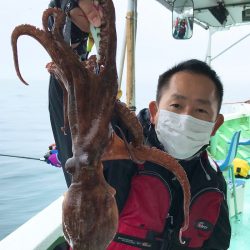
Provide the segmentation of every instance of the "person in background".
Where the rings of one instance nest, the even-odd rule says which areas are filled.
[[[214,250],[224,250],[229,248],[231,233],[226,195],[227,186],[221,171],[212,159],[208,156],[207,149],[210,138],[224,121],[223,117],[220,113],[223,95],[223,86],[215,71],[210,68],[206,63],[198,60],[192,59],[181,63],[168,70],[159,77],[157,91],[156,100],[149,103],[149,108],[139,112],[138,118],[142,125],[146,144],[166,152],[176,159],[186,172],[191,188],[192,199],[189,217],[189,227],[182,235],[183,245],[179,239],[179,231],[183,223],[183,194],[180,184],[172,173],[160,166],[149,162],[139,165],[130,161],[110,161],[104,162],[104,171],[106,179],[116,190],[116,199],[119,210],[119,226],[115,237],[107,249],[111,250],[128,249],[146,249],[142,247],[148,245],[147,249],[162,250],[189,250],[193,249]],[[157,189],[156,185],[149,185],[145,180],[145,175],[142,171],[155,172],[154,176],[160,176],[168,188],[164,197],[161,189]],[[170,202],[165,214],[158,215],[166,202]],[[156,230],[156,220],[162,220],[163,230]],[[147,180],[151,179],[148,173]]]
[[[67,16],[63,34],[66,42],[69,43],[75,53],[79,56],[79,60],[83,61],[88,58],[87,44],[90,28],[90,22],[96,27],[100,27],[101,23],[100,11],[99,11],[96,2],[94,6],[91,0],[51,0],[49,4],[49,8],[59,8],[63,10]],[[64,123],[63,106],[63,93],[59,83],[52,73],[49,82],[49,112],[52,130],[55,142],[55,144],[50,145],[48,151],[44,156],[47,163],[57,167],[62,167],[67,185],[68,188],[71,183],[71,176],[65,169],[65,164],[68,158],[72,157],[72,145],[70,131],[66,131],[66,136],[61,129]],[[66,242],[63,242],[55,247],[55,250],[69,250],[70,248]],[[52,16],[49,20],[50,28],[52,30],[54,21]]]
[[[49,8],[59,8],[63,10],[67,16],[63,35],[66,42],[69,43],[73,50],[79,57],[80,61],[86,60],[88,56],[87,43],[91,23],[96,27],[101,26],[101,10],[99,10],[97,2],[93,2],[90,0],[51,0],[49,4]],[[70,131],[67,131],[65,136],[61,129],[64,123],[63,110],[63,92],[56,78],[51,73],[49,83],[49,110],[51,125],[56,146],[56,148],[50,149],[45,155],[45,159],[48,163],[58,167],[62,166],[68,188],[71,183],[71,177],[65,170],[65,164],[68,158],[72,157],[72,145]],[[52,30],[54,21],[51,16],[49,21],[50,27]]]
[[[185,19],[181,19],[179,22],[178,27],[178,37],[179,39],[183,39],[186,33],[187,25],[186,21]]]

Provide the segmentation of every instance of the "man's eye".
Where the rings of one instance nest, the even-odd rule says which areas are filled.
[[[182,107],[178,104],[171,104],[170,106],[174,108],[179,108]]]
[[[201,109],[196,110],[200,113],[209,113],[206,111],[207,110]]]

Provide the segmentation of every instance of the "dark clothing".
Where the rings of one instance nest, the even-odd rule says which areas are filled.
[[[69,187],[71,183],[71,178],[70,174],[65,171],[65,164],[68,158],[72,157],[72,145],[70,131],[67,131],[67,135],[65,135],[60,128],[64,126],[63,103],[63,92],[61,87],[56,78],[51,74],[49,84],[49,109],[51,125],[55,142],[57,146],[59,159],[61,162],[67,185]],[[86,46],[88,37],[88,33],[83,32],[67,18],[64,31],[64,37],[66,42],[73,44],[78,44],[78,46],[72,50],[79,56],[79,60],[85,60],[87,57]],[[63,9],[67,1],[63,0],[52,0],[49,5],[49,7],[55,7]],[[54,22],[52,16],[49,20],[50,29],[52,30]]]
[[[71,176],[65,170],[65,164],[68,158],[72,157],[72,145],[70,131],[67,131],[67,135],[64,135],[64,134],[60,128],[64,126],[63,105],[63,93],[60,85],[53,75],[50,76],[49,87],[49,109],[50,119],[53,135],[57,146],[59,159],[62,165],[63,170],[65,177],[66,182],[68,187],[70,186],[71,180]]]
[[[166,227],[163,234],[166,240],[165,245],[153,250],[188,250],[192,249],[215,250],[221,250],[228,249],[231,235],[231,229],[229,219],[228,209],[226,199],[226,183],[222,174],[213,161],[209,159],[205,150],[188,161],[183,160],[179,162],[186,172],[190,183],[192,200],[190,208],[190,222],[188,230],[183,232],[183,239],[187,242],[183,246],[179,242],[179,230],[183,222],[183,194],[180,184],[172,173],[155,164],[147,162],[145,164],[156,169],[161,168],[161,171],[165,171],[165,175],[171,188],[172,198],[172,202],[169,213],[171,219],[167,220]],[[104,173],[107,180],[116,190],[116,198],[119,210],[121,212],[129,195],[131,180],[137,171],[137,165],[130,161],[110,161],[104,163]],[[139,113],[138,118],[142,125],[146,144],[156,147],[162,150],[163,147],[158,140],[153,126],[150,122],[148,109],[144,109]],[[114,248],[118,250],[123,248]]]

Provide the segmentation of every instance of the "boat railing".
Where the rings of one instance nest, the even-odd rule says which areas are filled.
[[[229,120],[239,118],[245,116],[250,116],[250,104],[242,102],[236,102],[232,103],[223,103],[222,107],[221,112],[224,116],[225,120]]]
[[[0,250],[5,249],[33,250],[41,250],[50,249],[51,245],[58,239],[63,235],[61,222],[62,218],[62,206],[63,196],[61,196],[47,207],[35,216],[22,225],[13,232],[0,241]]]

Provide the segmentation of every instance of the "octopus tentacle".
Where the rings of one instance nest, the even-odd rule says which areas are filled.
[[[119,136],[117,136],[115,132],[113,132],[109,142],[108,146],[106,147],[101,159],[103,161],[114,160],[131,159],[131,157],[127,147],[125,147],[124,142]]]
[[[17,45],[17,41],[20,36],[25,35],[30,36],[38,41],[46,50],[56,64],[60,65],[60,69],[57,73],[57,77],[60,78],[65,79],[65,75],[68,75],[68,79],[72,82],[72,76],[70,72],[69,62],[64,62],[60,59],[64,56],[63,55],[67,58],[66,56],[68,52],[72,62],[77,65],[78,63],[78,68],[81,67],[81,63],[78,60],[78,58],[75,53],[71,53],[71,48],[65,43],[61,42],[59,47],[57,40],[53,39],[51,33],[46,32],[35,27],[31,25],[26,24],[22,25],[16,27],[12,33],[11,40],[13,51],[14,62],[16,71],[18,76],[21,81],[27,85],[27,82],[23,78],[20,72],[18,58]],[[65,82],[70,83],[70,81]]]
[[[48,8],[45,12],[43,24],[46,31],[38,29],[34,26],[30,25],[21,25],[16,27],[13,32],[11,38],[13,50],[14,60],[17,73],[21,81],[27,84],[22,77],[20,72],[18,63],[17,44],[17,40],[19,36],[23,35],[27,35],[32,37],[38,41],[46,50],[58,68],[55,72],[56,77],[63,81],[66,88],[68,87],[68,85],[73,83],[73,74],[78,74],[77,72],[79,71],[87,73],[85,69],[82,65],[77,55],[73,53],[71,47],[66,43],[64,41],[61,34],[60,34],[62,18],[63,18],[64,14],[61,10],[53,8]],[[54,13],[58,19],[54,31],[48,31],[48,21],[44,20]],[[71,66],[74,65],[74,67]]]
[[[56,34],[62,38],[63,38],[63,29],[65,22],[65,15],[62,11],[62,10],[55,8],[49,8],[43,12],[42,20],[43,28],[45,32],[50,32],[49,25],[49,17],[52,16],[53,16],[54,20],[54,23],[52,31],[55,35]]]
[[[117,115],[124,125],[129,131],[132,136],[132,143],[135,147],[143,144],[144,137],[143,136],[143,131],[142,127],[135,114],[135,113],[129,110],[126,105],[118,100],[117,100],[115,104],[115,115]]]
[[[99,62],[100,65],[104,65],[105,70],[110,72],[112,71],[116,71],[116,50],[117,42],[116,38],[115,17],[115,10],[112,1],[98,1],[101,6],[103,11],[103,15],[100,33],[101,41],[100,39],[99,49],[98,53],[100,57]]]
[[[12,33],[11,40],[15,69],[19,78],[24,84],[28,85],[28,84],[23,78],[20,71],[19,66],[18,56],[17,43],[18,38],[23,35],[27,35],[32,37],[42,44],[46,50],[50,45],[51,47],[50,43],[51,41],[49,36],[43,31],[31,25],[25,24],[26,25],[21,25],[16,27]]]

